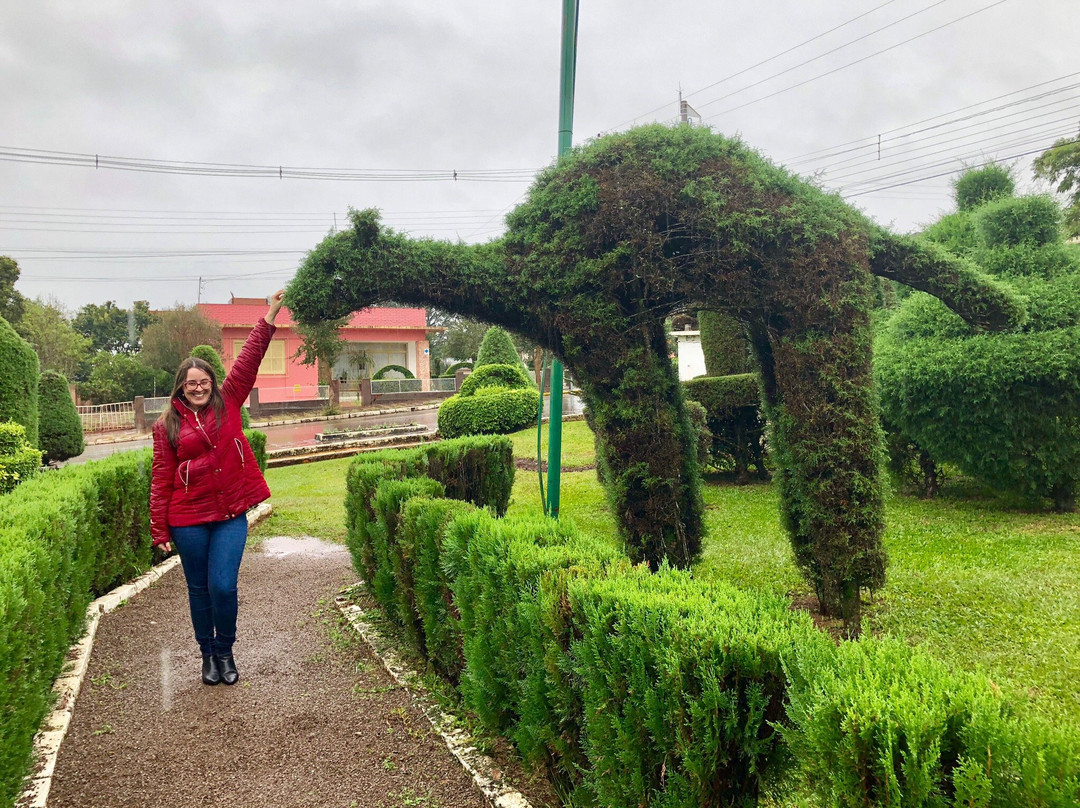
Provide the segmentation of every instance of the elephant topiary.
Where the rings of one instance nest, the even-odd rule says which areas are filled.
[[[557,355],[578,381],[596,431],[598,467],[629,556],[655,568],[665,559],[685,567],[700,550],[703,508],[694,449],[696,439],[668,350],[664,321],[677,312],[704,310],[730,314],[746,326],[760,369],[765,408],[772,427],[783,515],[800,569],[812,580],[825,613],[842,617],[852,633],[859,629],[861,587],[878,587],[884,582],[883,513],[880,472],[881,436],[872,382],[870,313],[876,274],[938,295],[977,329],[1008,328],[1026,317],[1019,298],[946,250],[882,230],[843,202],[766,161],[739,141],[702,128],[651,125],[597,139],[569,153],[539,175],[525,202],[509,214],[504,238],[477,246],[411,238],[381,227],[377,211],[353,211],[351,229],[327,237],[310,252],[287,291],[288,305],[301,321],[327,320],[384,301],[433,306],[517,331]]]

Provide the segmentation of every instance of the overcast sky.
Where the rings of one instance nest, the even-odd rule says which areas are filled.
[[[286,283],[300,259],[353,207],[379,207],[388,225],[419,235],[481,243],[502,233],[504,215],[522,198],[533,172],[554,160],[557,134],[561,2],[557,0],[337,2],[126,2],[122,0],[0,0],[0,253],[15,256],[23,273],[17,288],[28,296],[54,296],[72,311],[89,302],[149,300],[153,308],[267,294]],[[726,2],[581,0],[574,143],[637,123],[676,120],[679,88],[706,125],[741,138],[773,160],[840,192],[881,223],[909,232],[950,209],[950,179],[961,166],[1040,151],[1080,127],[1080,2],[1074,0],[765,0]],[[1030,156],[1013,159],[1022,188],[1031,189]],[[183,164],[195,174],[160,173]]]

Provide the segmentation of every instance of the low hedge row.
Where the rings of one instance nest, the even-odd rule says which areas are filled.
[[[349,513],[363,515],[351,529],[373,534],[363,570],[390,616],[402,624],[436,667],[458,682],[466,704],[486,726],[512,739],[527,762],[547,767],[576,804],[676,806],[753,805],[764,787],[791,770],[821,804],[849,806],[1067,806],[1080,799],[1080,740],[1075,733],[1021,717],[985,676],[953,673],[902,642],[868,639],[838,647],[784,600],[693,579],[689,573],[664,569],[656,575],[632,566],[613,545],[579,533],[571,525],[542,519],[501,519],[472,505],[445,499],[442,481],[407,476],[423,472],[423,461],[413,452],[383,452],[378,464],[362,458],[349,470]],[[486,474],[509,476],[504,444],[477,439],[471,449],[487,459],[474,485]]]
[[[266,433],[252,429],[244,429],[243,432],[254,454],[260,470],[265,473],[267,466],[267,462],[266,445],[267,437]]]
[[[23,425],[14,421],[0,422],[0,494],[6,494],[38,473],[42,464],[43,454],[29,443],[26,437],[26,431]]]
[[[13,805],[29,765],[33,737],[50,703],[50,690],[72,642],[83,632],[86,608],[91,600],[150,567],[152,556],[148,509],[151,453],[146,450],[120,453],[106,459],[42,474],[0,498],[0,737],[0,805]]]
[[[759,478],[768,479],[763,448],[766,423],[761,410],[758,374],[747,373],[718,377],[703,377],[683,382],[686,398],[704,407],[706,414],[706,424],[712,436],[711,456],[713,464],[720,468],[733,467],[741,482],[749,478],[749,466],[755,466]]]
[[[346,540],[356,568],[370,583],[376,579],[378,554],[373,533],[377,519],[373,501],[377,486],[383,479],[398,480],[408,477],[426,476],[439,482],[447,496],[492,509],[497,514],[504,514],[508,505],[514,477],[511,440],[505,437],[490,438],[466,437],[405,450],[383,450],[359,455],[347,470],[346,523]]]

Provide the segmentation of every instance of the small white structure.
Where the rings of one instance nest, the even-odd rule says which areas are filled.
[[[703,351],[701,343],[700,331],[687,331],[673,331],[672,335],[677,341],[678,374],[680,381],[686,381],[706,374],[706,369]]]

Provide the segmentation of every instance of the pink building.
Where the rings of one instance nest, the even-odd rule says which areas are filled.
[[[429,352],[425,308],[368,308],[354,315],[339,332],[348,345],[331,370],[332,378],[353,381],[370,376],[388,364],[405,366],[419,379],[430,379]],[[296,355],[302,342],[288,308],[283,308],[276,319],[277,330],[261,366],[255,386],[259,389],[259,401],[265,403],[318,398],[318,369],[314,366],[301,364]],[[198,309],[207,317],[222,326],[222,359],[228,372],[249,331],[268,308],[264,298],[233,298],[229,304],[199,304]]]

